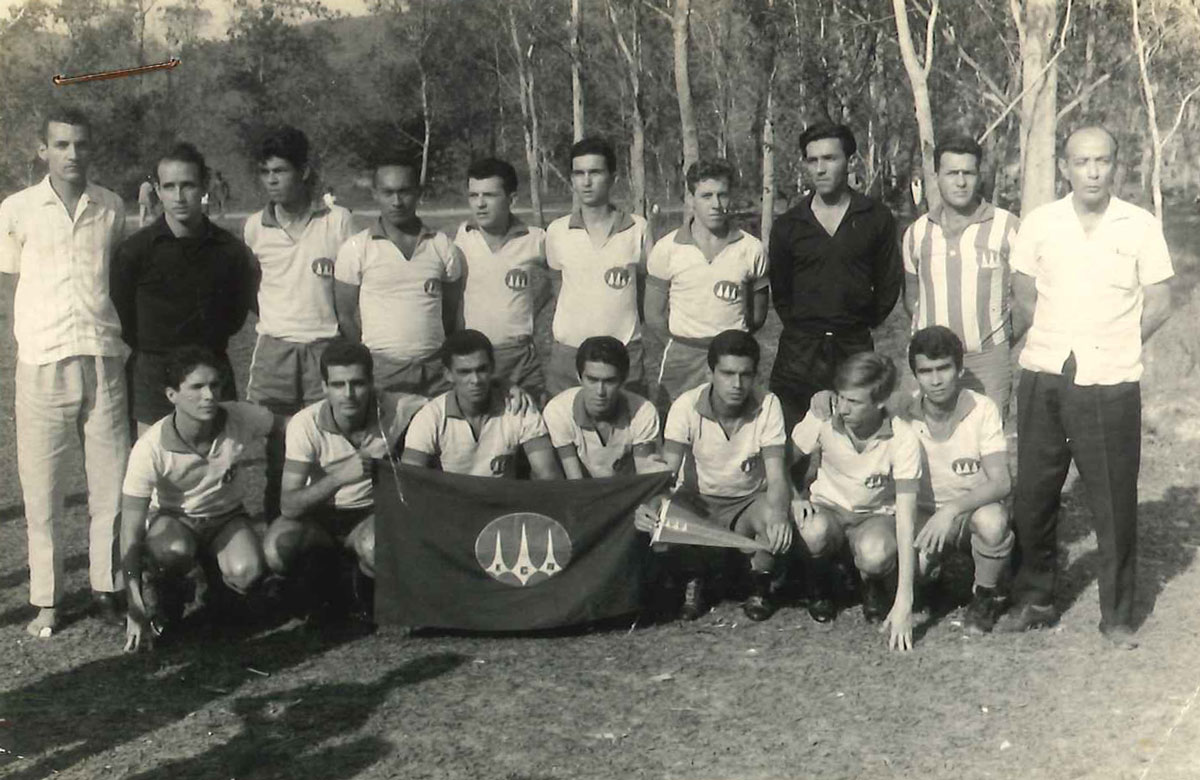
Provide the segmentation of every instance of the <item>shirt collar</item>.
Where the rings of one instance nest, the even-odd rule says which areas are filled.
[[[515,238],[529,234],[529,228],[524,222],[514,215],[511,215],[509,225],[504,235],[504,239],[505,243]],[[474,219],[466,221],[465,230],[472,231],[484,232]]]
[[[1109,202],[1104,213],[1099,220],[1099,224],[1106,224],[1110,222],[1127,219],[1135,214],[1137,209],[1128,202],[1121,199],[1114,194],[1110,196]],[[1073,192],[1069,192],[1057,203],[1077,224],[1081,224],[1073,202]]]
[[[52,186],[49,173],[47,174],[37,186],[41,187],[40,199],[43,204],[57,204],[65,206],[62,200]],[[97,186],[88,180],[79,202],[85,206],[89,203],[97,200]]]
[[[995,215],[995,208],[992,204],[985,200],[981,200],[973,212],[968,218],[967,225],[991,221]],[[942,225],[946,210],[944,204],[939,204],[928,212],[928,219],[935,224]]]
[[[205,216],[200,230],[197,235],[189,237],[204,241],[225,242],[231,236],[226,232],[220,230]],[[161,215],[148,227],[151,242],[156,242],[162,240],[172,240],[177,238],[167,222],[165,215]]]
[[[850,196],[850,202],[847,209],[846,215],[854,213],[869,211],[874,208],[875,202],[874,200],[854,190],[849,190]],[[812,210],[812,206],[813,200],[817,197],[817,193],[814,192],[802,200],[800,204],[803,214],[812,221],[817,222],[815,215]]]
[[[866,439],[866,441],[891,439],[894,435],[891,417],[885,414],[882,423],[876,432]],[[849,437],[850,434],[843,420],[842,416],[835,413],[831,419],[831,424],[834,430],[843,435]]]
[[[685,221],[676,232],[673,242],[677,244],[697,246],[692,230],[694,218]],[[728,234],[724,243],[725,247],[742,239],[744,234],[738,227],[731,226]]]
[[[635,223],[631,214],[614,206],[610,206],[616,213],[611,230],[609,234],[611,236],[633,227]],[[572,211],[569,218],[568,225],[568,229],[586,229],[582,214],[582,210],[577,208]]]
[[[701,416],[714,422],[719,422],[714,410],[711,397],[713,389],[711,383],[704,386],[697,398],[694,407]],[[739,417],[745,421],[753,420],[761,410],[762,399],[752,390]]]
[[[489,405],[486,411],[486,416],[493,417],[503,414],[505,409],[505,398],[496,388],[492,388],[489,398]],[[445,410],[447,419],[452,418],[466,420],[458,402],[456,393],[452,390],[446,393]]]
[[[596,420],[587,412],[582,390],[575,395],[572,406],[573,416],[576,423],[583,430],[596,430]],[[628,400],[624,392],[619,390],[616,402],[616,412],[613,418],[613,424],[617,427],[627,427],[630,420],[630,410]]]
[[[331,406],[327,399],[322,401],[317,413],[316,423],[318,428],[328,433],[345,436],[346,431],[341,430],[334,417]],[[373,430],[378,419],[378,402],[376,398],[372,398],[368,405],[368,410],[364,425],[364,430],[369,431]]]
[[[266,227],[283,228],[276,216],[275,211],[276,203],[269,200],[262,212],[262,225]],[[330,209],[321,199],[317,199],[310,202],[310,220],[329,213]]]
[[[971,392],[965,388],[960,388],[954,409],[950,415],[951,430],[955,429],[977,406],[976,400]],[[921,419],[927,423],[929,419],[926,413],[924,393],[919,393],[916,399]]]
[[[369,229],[369,235],[372,240],[383,240],[392,241],[385,229],[382,217],[379,217],[372,225]],[[437,233],[422,221],[418,235],[418,242],[434,237]]]
[[[166,450],[173,453],[189,455],[194,455],[198,453],[182,439],[177,430],[174,419],[174,412],[164,420],[160,430],[160,444]],[[216,432],[214,438],[214,443],[222,436],[227,422],[228,414],[224,408],[218,408],[216,420]],[[207,453],[203,454],[207,458]]]

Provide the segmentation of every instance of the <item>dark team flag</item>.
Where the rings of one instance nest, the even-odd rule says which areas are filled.
[[[383,624],[480,630],[528,630],[578,624],[638,610],[648,539],[635,529],[631,515],[638,504],[665,490],[672,476],[665,473],[603,479],[562,481],[519,481],[455,475],[399,465],[393,480],[385,463],[375,486],[376,524],[376,619]]]

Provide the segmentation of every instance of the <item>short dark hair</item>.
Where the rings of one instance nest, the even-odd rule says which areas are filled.
[[[158,167],[164,162],[169,161],[195,165],[197,169],[202,184],[207,183],[209,176],[209,169],[203,155],[193,144],[186,142],[179,142],[160,155],[155,166],[154,179],[158,180]]]
[[[946,153],[967,154],[974,156],[976,160],[977,166],[982,165],[983,157],[983,150],[979,143],[969,136],[964,134],[954,134],[936,143],[934,154],[934,166],[935,172],[940,170],[942,155]]]
[[[518,190],[518,176],[514,167],[506,161],[490,157],[472,161],[467,170],[467,179],[483,180],[491,178],[501,178],[506,193],[511,194]]]
[[[606,364],[616,368],[622,382],[628,377],[630,362],[627,348],[621,341],[611,336],[593,336],[584,340],[576,351],[575,364],[578,374],[582,376],[586,362],[597,362]]]
[[[807,146],[813,142],[826,139],[836,139],[840,141],[847,160],[857,152],[857,144],[853,133],[847,125],[822,122],[813,125],[804,130],[799,137],[799,147],[803,158],[807,153]]]
[[[187,345],[172,350],[168,355],[164,369],[164,383],[167,388],[178,390],[184,379],[198,367],[205,366],[212,368],[224,377],[226,368],[223,362],[210,350],[201,346]]]
[[[298,171],[303,171],[309,164],[309,142],[304,132],[292,126],[282,126],[271,131],[264,137],[259,147],[256,161],[261,163],[273,157],[277,157],[287,161]]]
[[[617,162],[615,150],[607,139],[596,136],[590,136],[582,139],[571,146],[569,162],[579,157],[587,155],[599,155],[604,157],[609,172],[614,174],[617,170]]]
[[[737,177],[735,168],[724,158],[699,159],[688,167],[685,176],[688,191],[694,193],[697,185],[701,182],[707,180],[724,180],[732,190],[736,182]]]
[[[748,357],[752,359],[757,370],[761,354],[761,349],[756,339],[750,334],[742,330],[730,329],[722,332],[713,338],[708,347],[707,362],[709,369],[714,370],[721,357],[725,356]]]
[[[939,325],[935,325],[918,330],[913,336],[910,342],[907,357],[909,366],[915,375],[916,367],[915,357],[921,355],[930,360],[942,359],[948,357],[952,358],[956,369],[961,370],[963,366],[964,347],[963,343],[956,333],[947,327]]]
[[[87,115],[78,107],[68,104],[55,103],[50,105],[44,112],[40,130],[40,139],[43,143],[47,141],[49,124],[53,122],[75,126],[81,126],[87,128],[90,138],[92,130],[91,122]]]
[[[338,337],[329,342],[322,353],[319,362],[319,371],[323,381],[328,381],[329,368],[335,366],[362,366],[365,370],[368,378],[373,378],[374,361],[370,351],[364,344],[350,341],[344,338]]]
[[[450,369],[454,357],[468,356],[481,351],[487,354],[490,363],[494,366],[495,362],[493,345],[487,337],[480,331],[469,329],[463,329],[455,332],[446,337],[441,350],[441,358],[444,366]]]
[[[896,386],[897,372],[894,362],[888,357],[875,352],[861,352],[850,356],[837,369],[834,380],[834,388],[838,391],[851,388],[869,388],[871,400],[877,403],[888,398]]]
[[[420,168],[420,164],[411,158],[397,155],[399,156],[385,156],[377,158],[371,167],[372,175],[372,185],[375,186],[378,180],[378,172],[384,168],[392,167],[410,170],[417,180],[419,186]]]

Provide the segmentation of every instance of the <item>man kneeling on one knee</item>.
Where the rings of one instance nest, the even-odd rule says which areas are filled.
[[[281,495],[282,516],[273,521],[264,540],[264,552],[271,571],[293,576],[310,607],[337,604],[341,579],[337,563],[343,552],[355,560],[350,594],[356,608],[369,616],[372,608],[375,539],[372,470],[374,460],[397,456],[410,420],[427,400],[421,395],[375,390],[372,353],[364,345],[339,339],[330,342],[318,361],[325,397],[292,417],[286,428],[286,452]]]
[[[167,362],[165,392],[175,411],[150,427],[133,448],[124,480],[120,545],[128,592],[126,651],[150,648],[162,622],[183,614],[182,582],[198,562],[210,571],[216,567],[225,586],[237,594],[247,594],[266,572],[262,549],[243,504],[244,492],[240,470],[248,446],[259,445],[281,424],[262,406],[239,402],[218,402],[224,385],[223,362],[208,350],[186,346],[171,354]]]
[[[772,392],[759,393],[753,389],[760,355],[759,345],[751,335],[741,330],[727,330],[713,338],[707,352],[712,381],[682,394],[670,407],[665,427],[664,456],[670,470],[679,473],[689,453],[695,469],[686,469],[682,486],[671,500],[680,500],[714,522],[765,545],[767,549],[751,550],[750,563],[753,592],[742,608],[751,620],[766,620],[775,611],[769,595],[776,558],[791,547],[792,525],[789,515],[791,489],[787,474],[785,451],[786,438],[780,401]],[[683,546],[676,551],[687,582],[682,613],[686,619],[695,619],[706,612],[704,588],[707,557],[703,548]],[[634,516],[639,529],[651,532],[658,515],[643,505]]]

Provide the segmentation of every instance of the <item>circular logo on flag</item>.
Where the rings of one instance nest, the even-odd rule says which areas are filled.
[[[741,296],[741,286],[734,282],[722,280],[715,283],[713,289],[713,293],[715,297],[723,301],[730,302],[737,302]]]
[[[520,587],[537,584],[559,573],[569,565],[572,554],[571,539],[563,526],[548,516],[531,512],[517,512],[500,516],[488,523],[478,535],[475,544],[475,556],[480,567],[492,578],[506,585]]]
[[[505,284],[510,290],[517,291],[524,290],[529,287],[529,277],[526,271],[522,269],[510,269],[505,276]]]
[[[315,276],[325,278],[329,278],[333,276],[334,270],[334,262],[331,258],[321,257],[313,260],[311,264],[311,269]]]
[[[628,286],[630,279],[630,272],[628,267],[612,267],[606,271],[604,278],[606,283],[613,289],[620,290]]]
[[[425,281],[423,285],[424,292],[431,297],[438,297],[441,293],[441,283],[439,279],[431,278]]]

